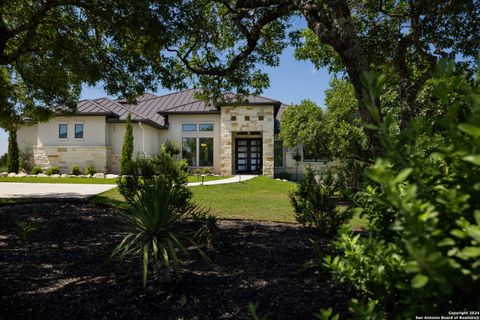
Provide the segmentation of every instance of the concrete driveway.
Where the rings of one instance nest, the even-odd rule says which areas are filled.
[[[59,198],[63,199],[70,198],[86,198],[106,191],[116,187],[116,185],[110,184],[63,184],[41,183],[17,183],[10,182],[6,183],[0,183],[0,198]]]

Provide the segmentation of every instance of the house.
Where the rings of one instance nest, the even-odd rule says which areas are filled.
[[[126,120],[129,112],[132,118],[134,141],[134,154],[141,154],[151,156],[158,154],[162,144],[167,141],[172,141],[181,146],[181,157],[187,160],[191,168],[204,167],[213,168],[214,172],[224,175],[230,175],[238,173],[274,176],[274,173],[294,172],[299,164],[292,159],[292,151],[284,149],[278,137],[279,123],[285,105],[273,99],[252,95],[246,96],[246,102],[235,106],[228,105],[217,107],[197,99],[195,94],[200,89],[192,89],[161,96],[148,93],[138,98],[136,104],[130,104],[124,100],[103,98],[79,101],[76,114],[68,117],[59,113],[48,122],[19,127],[17,137],[20,150],[32,150],[35,164],[45,168],[57,166],[64,172],[68,172],[74,164],[83,168],[89,165],[94,165],[98,171],[116,173],[120,171],[120,160]]]

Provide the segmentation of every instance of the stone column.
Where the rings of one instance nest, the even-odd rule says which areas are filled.
[[[263,126],[263,170],[263,175],[271,177],[275,176],[274,175],[274,127],[273,110],[273,106],[267,111],[265,113],[265,117],[266,125]]]
[[[221,175],[232,175],[232,136],[231,131],[229,131],[225,124],[222,118],[221,125],[221,141],[220,145],[221,151],[220,149],[221,157]]]

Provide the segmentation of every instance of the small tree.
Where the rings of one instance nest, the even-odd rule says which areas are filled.
[[[133,161],[132,159],[134,146],[133,143],[134,143],[133,130],[131,122],[131,115],[129,112],[127,119],[125,127],[126,129],[124,137],[122,149],[121,166],[121,175],[132,175],[133,165]]]
[[[9,131],[8,149],[7,162],[7,166],[8,172],[13,172],[18,173],[19,169],[19,152],[18,148],[16,130],[13,129]]]

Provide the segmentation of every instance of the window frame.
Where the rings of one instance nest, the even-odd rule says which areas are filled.
[[[76,122],[78,123],[74,123],[74,138],[77,140],[84,140],[85,132],[85,126],[83,122]],[[82,127],[82,132],[81,130],[82,135],[81,137],[77,137],[77,126],[78,126],[81,125]]]
[[[67,123],[62,122],[58,123],[58,139],[61,140],[68,140],[68,123]],[[61,127],[64,126],[66,127],[65,136],[66,137],[62,137],[61,134]]]
[[[198,147],[198,167],[213,167],[214,163],[214,137],[198,137],[197,143]],[[211,140],[211,164],[202,164],[201,153],[202,144],[201,140],[203,139],[207,139]]]
[[[198,132],[213,132],[215,128],[215,127],[214,123],[199,123],[198,126]],[[211,130],[201,130],[202,126],[211,126]]]
[[[181,126],[182,126],[181,129],[182,132],[198,132],[198,127],[197,123],[182,123]],[[193,130],[187,130],[186,131],[185,126],[193,126],[196,128]]]
[[[181,144],[181,158],[187,160],[188,166],[191,167],[198,167],[198,138],[196,137],[182,137]],[[190,151],[195,155],[191,158],[193,159],[193,164],[190,164],[189,162],[189,158],[186,158],[184,155],[184,140],[186,140],[187,139],[193,139],[195,142],[194,148]]]
[[[274,168],[284,168],[285,166],[285,154],[284,150],[285,150],[283,145],[283,141],[281,140],[275,140],[274,143]],[[281,143],[281,162],[282,162],[280,166],[278,166],[275,160],[276,160],[276,155],[275,151],[276,149],[276,145],[279,143]]]

